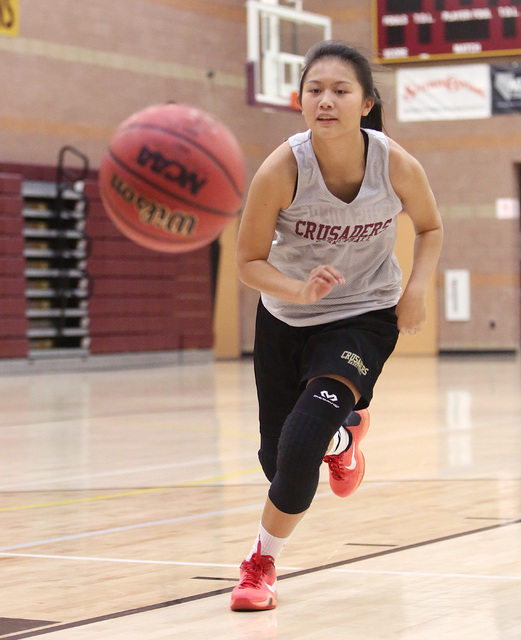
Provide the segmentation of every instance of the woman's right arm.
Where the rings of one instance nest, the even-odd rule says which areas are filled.
[[[236,260],[239,276],[242,282],[255,289],[282,300],[299,304],[311,304],[329,293],[334,285],[344,281],[341,275],[333,266],[321,265],[312,270],[307,281],[301,281],[287,276],[268,262],[268,258],[274,236],[279,211],[288,207],[292,201],[297,175],[297,164],[287,141],[274,151],[261,166],[251,183],[240,225],[237,245]]]

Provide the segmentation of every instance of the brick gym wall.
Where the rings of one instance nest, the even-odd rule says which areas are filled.
[[[153,252],[130,241],[119,232],[107,216],[100,199],[96,173],[92,171],[84,184],[89,203],[85,230],[91,246],[87,262],[87,272],[91,279],[91,291],[88,303],[90,354],[115,354],[186,349],[209,349],[213,346],[212,305],[212,267],[209,247],[178,255]],[[45,165],[27,165],[0,163],[0,244],[2,251],[0,258],[0,358],[26,358],[31,347],[27,336],[27,310],[24,247],[24,220],[22,214],[24,201],[21,195],[22,182],[26,180],[55,181],[56,169]]]
[[[192,104],[212,112],[236,133],[245,152],[249,180],[264,158],[284,139],[305,127],[300,115],[246,106],[246,8],[243,0],[117,0],[74,3],[63,0],[25,0],[21,3],[20,36],[0,38],[3,63],[0,68],[0,81],[8,90],[0,92],[0,161],[54,165],[60,148],[69,143],[87,154],[96,170],[107,142],[118,123],[132,113],[148,105],[172,100]],[[394,69],[392,65],[376,73],[385,104],[387,133],[423,162],[444,218],[447,236],[439,271],[439,347],[444,350],[473,349],[519,349],[519,221],[505,221],[495,218],[495,200],[504,197],[519,197],[519,180],[515,165],[521,163],[520,115],[496,116],[488,120],[433,123],[398,123],[395,110]],[[334,38],[344,38],[371,55],[371,0],[327,0],[305,0],[303,9],[332,17]],[[443,271],[454,268],[471,269],[472,322],[458,325],[445,321],[443,303]],[[251,349],[256,293],[242,288],[242,342],[245,350]],[[493,63],[512,62],[512,58],[494,58]]]

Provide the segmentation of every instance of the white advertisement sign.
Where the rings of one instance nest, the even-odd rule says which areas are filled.
[[[403,122],[475,119],[491,117],[491,82],[489,65],[483,64],[469,64],[467,65],[443,66],[424,68],[407,68],[397,70],[397,110],[398,120]]]

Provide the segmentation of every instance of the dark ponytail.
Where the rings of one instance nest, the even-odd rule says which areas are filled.
[[[378,131],[383,131],[383,111],[382,102],[378,90],[374,86],[375,101],[373,106],[371,110],[367,116],[361,116],[361,128],[377,130]]]

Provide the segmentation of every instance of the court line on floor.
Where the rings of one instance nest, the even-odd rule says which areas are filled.
[[[180,605],[226,594],[232,592],[233,586],[197,594],[160,603],[153,604],[73,622],[35,630],[13,636],[9,636],[8,640],[21,640],[37,636],[107,621]],[[443,542],[503,528],[509,526],[521,524],[521,518],[504,523],[491,525],[477,529],[461,532],[381,551],[324,565],[301,570],[279,576],[278,580],[282,580],[334,569],[366,560],[398,553]]]
[[[407,571],[370,570],[336,568],[331,572],[340,573],[387,575],[409,577],[426,577],[453,578],[486,579],[490,580],[521,581],[521,576],[504,576],[480,574],[439,573],[433,572]]]
[[[183,467],[188,467],[193,468],[199,466],[205,466],[215,463],[220,463],[235,460],[243,460],[245,456],[237,455],[222,457],[206,457],[192,458],[184,462],[180,462],[158,465],[152,465],[107,471],[103,472],[62,476],[48,478],[44,479],[47,484],[54,483],[71,483],[71,481],[86,480],[91,480],[95,478],[102,478],[115,477],[125,475],[134,475],[145,472],[177,469]],[[29,491],[29,487],[37,486],[41,491],[42,479],[27,482],[23,482],[0,485],[0,493],[5,493],[18,490]],[[68,487],[64,488],[47,489],[53,491],[68,490]]]
[[[216,568],[224,568],[237,569],[237,564],[202,563],[194,562],[169,561],[117,558],[78,556],[43,554],[15,553],[5,552],[0,552],[0,557],[11,557],[41,559],[49,559],[79,561],[116,563],[142,564],[180,566],[193,567]],[[290,567],[278,566],[278,570],[291,571],[303,570],[303,567]]]
[[[39,540],[19,544],[0,547],[0,553],[17,549],[28,548],[48,544],[57,543],[94,537],[114,533],[118,533],[151,527],[167,525],[204,519],[209,517],[220,516],[253,510],[260,510],[264,505],[264,503],[260,503],[251,505],[216,511],[183,516],[161,520],[151,521],[98,530]]]
[[[405,545],[382,550],[354,558],[321,566],[297,571],[280,577],[281,580],[290,577],[297,577],[314,573],[319,571],[332,570],[354,563],[402,552],[444,542],[499,529],[509,526],[521,524],[521,519],[515,519],[509,521],[490,525],[470,530],[439,537]]]
[[[65,500],[43,503],[39,503],[0,508],[0,512],[8,512],[49,507],[69,505],[88,502],[98,501],[144,494],[154,492],[159,492],[168,489],[164,487],[155,487],[144,489],[134,490],[126,492],[122,492],[115,494],[110,494]]]
[[[0,508],[0,512],[6,512],[66,505],[125,497],[148,493],[164,491],[181,487],[186,487],[197,486],[202,484],[211,483],[236,477],[259,471],[261,468],[258,464],[256,467],[209,478],[205,478],[188,482],[172,487],[154,487],[123,492],[115,494],[108,494],[97,496],[92,496],[52,502],[31,504]]]
[[[0,557],[5,557],[60,560],[132,564],[162,565],[207,568],[216,568],[237,569],[237,564],[209,563],[134,559],[60,555],[44,554],[12,553],[0,553]],[[368,574],[415,577],[465,578],[470,579],[510,580],[521,581],[521,576],[507,576],[480,574],[447,573],[433,572],[407,571],[335,568],[330,570],[335,573]],[[302,567],[276,566],[279,571],[307,571]]]
[[[113,533],[117,533],[151,527],[167,525],[204,519],[210,517],[220,516],[255,510],[259,511],[263,508],[265,503],[259,503],[227,509],[200,513],[161,520],[151,521],[98,530],[39,540],[19,544],[0,547],[0,553],[20,549],[44,545],[94,537]],[[331,497],[331,491],[315,494],[315,499],[319,499],[325,497]],[[194,486],[200,481],[194,481],[181,486]],[[358,489],[360,491],[368,488],[367,487]],[[207,478],[206,483],[212,480]]]
[[[180,487],[188,487],[214,483],[219,481],[254,473],[261,470],[260,464],[252,468],[209,478],[205,478],[175,485],[163,487],[153,487],[133,490],[111,494],[43,503],[39,503],[0,508],[0,513],[14,511],[68,505],[79,503],[118,498],[142,494],[176,489]],[[437,482],[441,480],[434,478],[412,478],[408,479],[381,481],[376,480],[366,484],[364,488],[371,486],[381,486],[392,483]],[[467,482],[497,481],[497,478],[476,478],[450,479],[449,477],[448,481]],[[39,493],[47,493],[63,491],[91,491],[94,489],[79,489],[75,490],[65,489],[50,489],[46,490],[40,490]],[[520,482],[521,478],[507,478],[507,481]],[[1,487],[0,488],[0,493],[5,493]],[[479,519],[470,517],[467,519]]]

